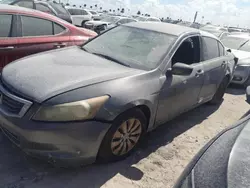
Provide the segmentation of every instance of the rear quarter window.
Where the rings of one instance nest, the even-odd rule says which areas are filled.
[[[204,61],[216,58],[220,56],[219,53],[219,49],[217,40],[209,37],[202,37],[202,43],[203,55],[203,59]]]

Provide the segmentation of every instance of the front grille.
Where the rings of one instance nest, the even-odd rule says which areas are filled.
[[[11,132],[3,127],[1,127],[3,133],[15,144],[19,146],[20,146],[20,138],[16,135]]]
[[[18,114],[21,110],[23,108],[24,104],[9,97],[2,93],[2,102],[3,108],[7,111],[11,113]]]
[[[32,103],[32,102],[25,99],[21,98],[15,94],[4,88],[4,87],[1,83],[0,85],[0,112],[1,112],[8,116],[15,117],[22,117],[28,110],[31,107]]]

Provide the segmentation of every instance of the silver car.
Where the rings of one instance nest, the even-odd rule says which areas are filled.
[[[223,43],[226,47],[230,48],[233,54],[238,58],[239,58],[239,61],[236,67],[232,83],[242,85],[246,87],[250,85],[250,38],[249,34],[240,34],[238,35],[230,35],[221,39]]]
[[[221,102],[226,89],[232,78],[231,64],[235,64],[233,54],[227,53],[224,46],[214,35],[191,28],[158,22],[135,22],[116,27],[91,40],[80,47],[70,47],[42,53],[18,60],[7,65],[3,70],[0,85],[1,102],[0,107],[0,123],[3,131],[9,139],[29,155],[39,157],[54,163],[63,165],[76,164],[89,164],[98,160],[106,162],[123,159],[134,151],[146,133],[179,115],[187,111],[207,102],[217,104]]]

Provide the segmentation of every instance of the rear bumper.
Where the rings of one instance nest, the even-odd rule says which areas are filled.
[[[1,114],[0,115],[0,122],[2,131],[12,142],[23,150],[27,154],[34,157],[45,160],[49,162],[54,163],[61,166],[76,166],[90,164],[95,162],[101,143],[111,124],[94,121],[82,122],[56,123],[39,122],[29,121],[30,125],[25,128],[16,124],[14,124],[8,119]]]

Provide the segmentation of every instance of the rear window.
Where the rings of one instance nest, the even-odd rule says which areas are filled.
[[[12,15],[0,15],[0,37],[10,37],[11,35],[11,27],[12,19]]]
[[[67,14],[68,15],[69,14],[67,10],[60,4],[52,3],[49,4],[55,9],[58,14]]]
[[[56,23],[54,23],[54,33],[55,35],[63,32],[65,29],[64,27]]]
[[[31,1],[20,1],[14,4],[14,5],[22,7],[29,8],[33,9],[33,2]]]
[[[26,16],[21,16],[22,24],[22,32],[23,36],[40,36],[53,35],[53,22],[46,20],[43,19]]]

